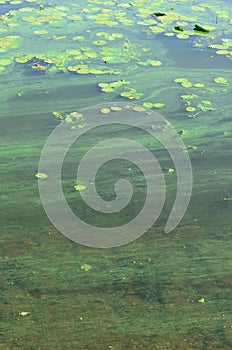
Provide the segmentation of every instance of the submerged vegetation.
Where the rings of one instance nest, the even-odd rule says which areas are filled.
[[[2,231],[0,253],[2,279],[1,288],[1,332],[0,349],[5,349],[138,350],[182,349],[228,350],[232,349],[232,329],[230,305],[231,291],[231,211],[232,205],[231,172],[232,122],[231,115],[232,73],[232,11],[230,3],[225,0],[156,0],[136,0],[129,2],[122,0],[48,0],[0,0],[0,56],[1,148],[1,204],[4,208],[0,213]],[[62,171],[62,185],[65,197],[73,211],[98,226],[108,223],[108,216],[99,216],[80,200],[94,183],[77,179],[76,166],[82,154],[105,136],[128,136],[148,147],[160,162],[167,189],[164,211],[155,225],[143,237],[129,245],[102,251],[83,247],[70,241],[57,232],[44,213],[38,194],[37,180],[46,185],[53,178],[46,168],[36,173],[43,145],[54,128],[59,124],[67,126],[68,135],[87,130],[87,122],[82,108],[100,104],[99,116],[108,120],[123,111],[123,103],[138,118],[152,110],[162,114],[175,128],[186,147],[177,152],[188,152],[192,162],[194,177],[193,195],[186,216],[171,235],[163,235],[163,228],[167,213],[173,204],[176,191],[175,181],[178,174],[171,159],[158,141],[139,129],[115,125],[111,127],[103,126],[72,145],[74,151],[67,152]],[[97,175],[96,189],[103,198],[112,201],[115,197],[115,183],[124,176],[134,184],[133,202],[124,212],[109,214],[110,225],[126,222],[140,209],[146,186],[141,173],[133,164],[116,159],[115,163],[107,161]],[[152,119],[149,125],[144,125],[145,130],[164,132],[166,125],[159,125]],[[53,203],[56,209],[56,198],[47,198]]]

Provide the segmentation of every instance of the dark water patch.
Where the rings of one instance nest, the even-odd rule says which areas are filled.
[[[202,48],[193,48],[193,40],[189,39],[179,39],[174,36],[170,37],[163,35],[157,35],[158,39],[164,44],[169,51],[170,57],[174,60],[177,67],[189,68],[198,69],[204,68],[211,69],[219,67],[223,67],[223,69],[232,69],[232,60],[224,56],[226,55],[220,55],[216,54],[216,49],[211,49],[209,44],[204,43]]]

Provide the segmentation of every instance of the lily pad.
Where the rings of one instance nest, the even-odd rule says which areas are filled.
[[[222,77],[217,77],[215,78],[214,79],[215,83],[220,84],[227,85],[228,83],[227,79],[226,79]]]
[[[78,184],[74,186],[74,189],[77,191],[82,191],[86,189],[86,186],[84,185],[78,185]]]
[[[195,24],[195,26],[193,30],[198,32],[203,33],[205,34],[210,32],[210,30],[203,27],[197,24]]]
[[[151,102],[144,102],[143,105],[145,108],[152,109],[153,107],[153,103]]]
[[[154,103],[153,106],[155,108],[159,108],[157,109],[165,107],[165,104],[163,103]]]
[[[182,86],[185,88],[190,88],[194,85],[189,81],[185,81],[181,83],[181,87]]]
[[[187,108],[186,106],[186,111],[189,112],[193,112],[197,109],[195,107],[189,106]]]
[[[132,109],[135,111],[141,112],[146,111],[146,109],[140,106],[132,106]]]
[[[45,173],[40,173],[40,172],[36,174],[35,173],[35,177],[37,177],[39,179],[45,179],[49,176]]]
[[[136,89],[131,88],[129,91],[125,91],[120,93],[120,96],[125,97],[129,99],[136,99],[136,100],[140,99],[143,95],[142,93],[138,93],[136,90]]]
[[[111,108],[102,108],[101,111],[102,114],[109,114],[111,110],[109,109]]]
[[[18,46],[19,42],[18,42],[20,38],[19,36],[6,36],[1,38],[0,39],[0,52],[3,52],[13,48],[16,48]]]
[[[121,107],[113,106],[110,108],[111,110],[116,112],[117,111],[122,111],[122,108]]]
[[[0,58],[0,65],[2,66],[6,66],[11,64],[12,63],[12,59],[5,58],[4,60],[4,58]]]

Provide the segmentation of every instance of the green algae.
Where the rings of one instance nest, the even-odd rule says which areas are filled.
[[[230,220],[225,214],[231,201],[223,200],[224,205],[219,205],[221,198],[231,198],[230,191],[228,163],[231,155],[231,124],[220,123],[220,117],[227,117],[221,111],[227,95],[231,96],[231,70],[179,69],[164,57],[168,53],[159,49],[155,40],[156,33],[170,33],[174,23],[161,23],[152,31],[143,24],[139,25],[147,41],[137,41],[119,26],[107,27],[110,37],[115,29],[123,31],[123,38],[109,39],[107,45],[119,46],[132,45],[133,50],[128,49],[128,62],[116,54],[118,62],[103,62],[99,47],[93,47],[93,42],[102,28],[89,26],[91,32],[82,31],[81,21],[71,21],[66,15],[55,19],[60,24],[67,25],[67,40],[59,44],[52,38],[62,36],[63,29],[57,30],[55,22],[34,22],[32,31],[45,27],[49,34],[40,39],[36,35],[38,46],[24,46],[20,39],[20,48],[4,53],[4,58],[20,64],[16,67],[22,72],[28,68],[28,61],[36,57],[41,65],[47,62],[52,66],[47,69],[53,76],[34,76],[26,79],[24,75],[16,74],[8,96],[15,96],[20,90],[28,103],[11,104],[11,111],[17,118],[9,120],[11,132],[19,115],[29,112],[32,117],[30,139],[38,138],[38,142],[32,145],[31,141],[22,149],[19,142],[13,149],[14,135],[9,138],[6,160],[12,158],[10,168],[15,163],[19,168],[24,153],[27,166],[21,173],[12,168],[12,182],[9,189],[21,200],[9,202],[9,211],[1,215],[2,223],[7,222],[2,239],[2,255],[1,262],[3,277],[2,281],[4,303],[2,309],[5,326],[1,338],[5,348],[87,348],[91,349],[118,348],[144,348],[149,350],[158,347],[165,349],[193,347],[203,349],[206,345],[213,349],[230,349],[231,325],[229,314],[229,286],[231,246],[229,242]],[[81,92],[86,83],[96,88],[98,84],[117,84],[111,87],[119,95],[124,86],[118,86],[117,79],[129,80],[136,91],[144,95],[138,101],[149,109],[158,101],[164,101],[168,111],[167,117],[180,132],[187,130],[182,136],[194,161],[195,188],[188,214],[172,237],[165,237],[157,226],[135,244],[110,251],[98,252],[74,245],[53,229],[38,209],[39,198],[35,189],[31,191],[30,173],[32,161],[41,150],[44,141],[54,125],[63,118],[71,128],[78,115],[64,111],[101,101],[102,97],[109,98],[98,89],[87,99]],[[85,24],[90,22],[92,14],[107,6],[115,6],[99,1],[91,1],[91,6],[81,3],[78,9]],[[132,12],[144,8],[140,13],[147,17],[154,9],[150,2],[135,1],[134,5],[117,3],[118,7]],[[33,195],[32,206],[24,206],[22,199],[30,198],[30,193],[22,193],[20,174]],[[117,18],[116,22],[136,28],[135,21],[129,14],[119,16],[114,14]],[[160,60],[162,66],[158,69],[138,64],[147,60]],[[182,77],[193,84],[190,88],[173,83],[174,77]],[[203,45],[210,43],[204,34],[199,36],[191,32],[193,42],[197,37]],[[42,81],[42,89],[53,96],[43,102],[45,94],[40,96],[40,84],[36,86],[36,81]],[[159,12],[167,12],[165,2],[161,1],[156,3]],[[61,111],[54,115],[54,124],[47,117],[54,108]],[[228,83],[214,83],[214,77],[226,77]],[[78,66],[85,76],[77,76],[75,70],[65,69]],[[94,73],[105,70],[104,79],[89,73],[90,69]],[[0,111],[9,115],[9,105],[2,104]],[[167,173],[172,173],[172,165],[166,161],[164,165]],[[195,19],[185,27],[192,28],[195,22],[205,24],[203,20]],[[111,76],[111,72],[117,69],[121,72],[117,78]],[[36,134],[39,123],[44,125],[40,136]],[[25,22],[25,37],[28,36],[30,23]],[[170,3],[181,14],[180,3]],[[219,167],[215,155],[217,151],[222,159]],[[196,14],[206,12],[209,16],[209,8],[204,11],[193,9]],[[218,113],[206,108],[216,108],[217,103],[220,109]],[[212,260],[212,253],[216,250],[218,259]],[[76,198],[79,194],[74,191],[72,182],[70,188]],[[204,305],[197,303],[204,296],[206,301]],[[83,51],[83,41],[91,50]],[[24,144],[28,135],[28,131],[20,141]],[[30,312],[27,317],[17,317],[24,312]],[[133,91],[128,90],[129,99],[133,99]],[[118,110],[108,104],[112,113]],[[58,332],[54,329],[67,329],[67,332]],[[208,38],[218,34],[210,31]],[[113,337],[109,319],[114,326]],[[220,43],[219,39],[215,37],[212,42]],[[191,117],[199,112],[199,119]],[[137,177],[133,168],[129,173]],[[63,96],[69,84],[69,93]],[[2,193],[2,203],[7,202]],[[215,208],[215,220],[211,210]],[[22,134],[23,125],[18,124]],[[184,112],[186,108],[196,109]],[[201,166],[207,162],[207,169]],[[188,288],[182,285],[184,279]],[[105,177],[104,188],[108,185]],[[220,149],[216,148],[220,144],[224,146]],[[56,327],[51,330],[51,322]],[[103,330],[99,337],[99,327]],[[39,107],[40,115],[35,114]],[[222,91],[226,86],[228,93]],[[92,58],[89,53],[96,53]],[[134,59],[130,58],[132,50]],[[145,47],[151,50],[144,52]],[[228,15],[224,13],[220,19]],[[75,90],[75,98],[71,97]],[[61,68],[62,74],[57,74]]]

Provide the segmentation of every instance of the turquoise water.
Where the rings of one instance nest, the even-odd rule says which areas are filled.
[[[0,5],[0,14],[28,7],[27,12],[13,12],[12,19],[2,19],[0,25],[0,38],[11,35],[21,36],[16,48],[1,49],[0,66],[5,68],[0,73],[1,127],[1,208],[0,212],[1,232],[1,280],[0,349],[114,349],[172,349],[232,349],[231,287],[231,212],[232,208],[231,173],[231,91],[231,45],[220,49],[209,46],[222,44],[222,39],[231,39],[231,4],[212,0],[203,5],[199,1],[174,3],[161,0],[159,6],[151,1],[126,4],[121,1],[92,1],[80,3],[43,2],[44,8],[40,9],[37,2],[6,3]],[[90,248],[69,240],[55,228],[45,214],[38,191],[37,173],[42,149],[50,134],[61,121],[52,114],[55,110],[65,118],[67,114],[98,104],[115,102],[142,106],[145,102],[165,104],[161,109],[152,107],[172,124],[187,148],[193,171],[193,191],[187,211],[177,227],[169,234],[164,233],[165,224],[173,206],[177,189],[176,172],[169,172],[174,166],[169,154],[161,145],[140,129],[117,126],[102,127],[89,133],[73,145],[63,163],[62,184],[66,199],[76,215],[98,227],[114,227],[126,223],[141,211],[146,195],[146,182],[138,168],[130,162],[120,159],[110,161],[100,169],[96,179],[96,185],[100,195],[107,201],[115,198],[114,183],[124,176],[132,183],[134,191],[132,201],[121,213],[111,214],[98,213],[84,204],[78,191],[74,190],[78,160],[99,140],[116,137],[126,137],[140,142],[157,157],[166,181],[166,194],[164,207],[156,223],[139,239],[127,245],[105,249]],[[158,17],[152,25],[148,22],[142,24],[137,22],[155,19],[149,14],[155,11],[182,14],[182,18],[165,23]],[[117,82],[122,79],[131,83],[117,87],[113,92],[103,92],[97,84]],[[210,33],[193,35],[190,31],[196,22],[210,29]],[[56,17],[39,23],[21,17],[53,16],[49,9],[56,11]],[[132,90],[142,94],[138,99],[129,99],[119,94]],[[100,32],[123,34],[120,38],[110,39],[95,35]],[[107,16],[99,20],[94,17],[105,12],[114,15],[109,19],[122,24],[109,25]],[[178,38],[173,25],[183,26],[186,37]],[[81,64],[82,73],[77,73],[69,68]],[[189,79],[187,86],[173,80],[179,78]],[[34,34],[33,30],[46,30],[48,34]],[[164,29],[159,33],[153,32],[149,26]],[[92,44],[96,40],[105,40],[102,46]],[[96,53],[96,57],[86,57],[86,52]],[[108,47],[125,49],[107,52]],[[202,7],[206,10],[193,10],[191,6]],[[219,77],[224,79],[217,83],[214,79]],[[96,69],[111,71],[104,74]],[[124,15],[128,21],[119,22]],[[85,39],[72,40],[79,35]],[[186,107],[196,108],[190,113]],[[1,59],[11,60],[7,65]],[[66,50],[79,50],[72,54]],[[81,16],[71,20],[71,15]]]

